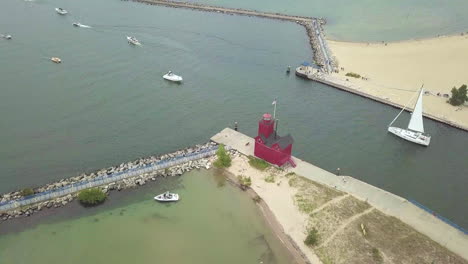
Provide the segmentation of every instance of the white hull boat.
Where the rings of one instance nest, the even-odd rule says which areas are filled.
[[[184,79],[180,76],[173,74],[170,70],[167,74],[163,75],[163,78],[170,81],[177,82],[182,82],[183,80]]]
[[[63,15],[69,14],[67,13],[69,12],[61,8],[55,8],[55,10],[58,14]]]
[[[10,35],[6,35],[0,34],[0,38],[1,37],[8,40],[12,39],[12,36]]]
[[[179,195],[175,193],[165,192],[165,193],[158,195],[154,197],[155,200],[161,202],[171,202],[178,201],[179,199]]]
[[[134,37],[127,36],[127,38],[128,42],[134,45],[138,45],[138,46],[142,44]]]
[[[428,146],[430,143],[431,137],[424,133],[423,119],[422,112],[422,97],[424,93],[423,88],[421,88],[419,95],[408,125],[407,129],[395,127],[391,126],[399,116],[405,109],[405,106],[394,120],[390,124],[387,131],[399,137],[411,142],[425,146]]]

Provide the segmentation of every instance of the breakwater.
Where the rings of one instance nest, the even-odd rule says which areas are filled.
[[[405,106],[386,99],[382,98],[362,92],[355,88],[351,87],[351,84],[337,79],[332,76],[328,74],[315,73],[311,71],[304,67],[297,67],[295,72],[297,76],[315,81],[350,93],[358,95],[362,97],[370,99],[374,101],[382,103],[400,109],[401,109]],[[453,127],[461,130],[468,131],[468,127],[462,125],[440,117],[424,112],[423,113],[424,116],[435,121],[449,125]],[[406,107],[405,110],[411,113],[412,109],[409,107]]]
[[[80,190],[96,187],[100,188],[107,193],[113,190],[119,190],[144,185],[150,180],[156,180],[157,177],[178,176],[193,169],[206,168],[210,167],[212,161],[210,157],[214,155],[217,149],[217,144],[210,142],[205,144],[192,147],[177,151],[173,153],[143,158],[130,162],[125,163],[95,172],[89,174],[85,174],[51,183],[44,186],[33,189],[34,194],[23,197],[21,190],[0,195],[0,221],[6,221],[13,218],[30,215],[45,208],[55,208],[63,206],[72,201]]]
[[[313,52],[313,59],[316,65],[318,65],[322,71],[329,73],[333,71],[336,66],[336,64],[326,43],[323,27],[326,23],[325,18],[316,18],[312,17],[296,16],[278,13],[272,13],[235,8],[229,8],[213,6],[190,2],[181,2],[162,0],[134,0],[132,1],[153,5],[157,5],[175,8],[182,8],[201,11],[232,15],[237,15],[252,16],[271,19],[293,22],[298,24],[304,27],[308,36],[310,45]]]

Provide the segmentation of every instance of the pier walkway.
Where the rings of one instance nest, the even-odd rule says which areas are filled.
[[[0,212],[12,210],[22,206],[25,206],[36,203],[49,200],[71,194],[86,189],[104,185],[141,175],[147,173],[171,167],[188,162],[208,157],[214,155],[218,147],[215,146],[196,153],[193,153],[182,156],[178,156],[171,159],[162,160],[156,163],[122,172],[114,173],[109,175],[101,176],[85,181],[76,184],[72,184],[64,187],[28,196],[21,199],[8,201],[9,202],[0,203]]]
[[[293,172],[314,181],[350,194],[361,200],[366,201],[375,208],[389,215],[399,219],[421,233],[465,259],[468,260],[468,235],[466,231],[451,224],[430,213],[413,202],[349,176],[338,176],[293,156],[293,158],[298,167],[287,169]],[[245,155],[253,155],[254,151],[254,139],[229,128],[228,127],[210,139],[216,143],[223,144],[236,150]]]

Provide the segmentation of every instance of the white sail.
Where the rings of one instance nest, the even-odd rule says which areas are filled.
[[[422,99],[424,91],[423,91],[422,87],[421,90],[413,112],[409,123],[408,125],[408,129],[419,132],[424,133],[423,119],[422,112]]]

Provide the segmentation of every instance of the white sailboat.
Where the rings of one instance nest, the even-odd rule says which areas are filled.
[[[431,137],[424,133],[424,129],[422,112],[422,99],[424,91],[422,86],[418,98],[409,122],[407,129],[400,128],[391,126],[405,109],[406,105],[389,125],[388,132],[389,132],[395,135],[411,142],[425,146],[429,145]]]

